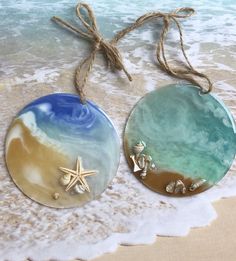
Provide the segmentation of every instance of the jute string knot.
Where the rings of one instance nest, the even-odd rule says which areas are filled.
[[[156,53],[157,59],[162,69],[168,73],[178,78],[187,80],[192,83],[200,87],[202,93],[205,94],[211,92],[213,86],[211,81],[207,75],[199,72],[195,69],[194,69],[189,60],[186,54],[184,47],[182,30],[180,24],[178,20],[180,18],[186,18],[191,16],[195,13],[194,9],[190,8],[180,8],[175,10],[169,14],[164,14],[163,19],[164,25],[160,37],[159,43],[157,44]],[[170,24],[173,21],[177,27],[179,33],[180,45],[182,53],[186,62],[185,68],[175,68],[172,66],[170,66],[166,58],[164,46],[167,34],[169,30]],[[194,76],[201,78],[206,80],[208,85],[207,90]]]
[[[195,12],[193,8],[183,7],[185,8],[179,8],[169,13],[155,12],[146,13],[140,17],[130,26],[117,33],[113,40],[115,42],[116,42],[129,32],[139,27],[140,27],[146,23],[156,19],[162,18],[163,22],[162,31],[161,29],[160,38],[156,45],[156,56],[158,61],[160,65],[160,68],[169,74],[178,78],[186,80],[198,86],[203,94],[211,92],[213,86],[211,81],[207,75],[203,73],[197,71],[191,64],[186,54],[184,47],[182,30],[180,24],[178,20],[187,18],[193,15]],[[167,33],[169,32],[170,26],[172,22],[177,26],[181,51],[185,60],[185,68],[176,68],[168,62],[166,57],[165,50],[165,45]],[[194,77],[205,79],[207,82],[207,88],[199,81]]]
[[[81,29],[74,26],[63,20],[58,17],[52,17],[52,20],[60,25],[81,36],[90,41],[94,42],[93,49],[90,54],[87,58],[83,60],[76,70],[75,75],[75,85],[77,89],[80,96],[81,102],[85,103],[86,99],[84,91],[84,87],[87,81],[90,70],[91,71],[96,55],[99,50],[102,50],[105,57],[108,63],[108,65],[118,70],[123,70],[127,76],[130,81],[132,81],[132,77],[127,71],[124,66],[121,55],[114,43],[105,40],[101,35],[98,29],[96,19],[92,10],[87,4],[83,3],[79,3],[76,8],[76,14],[79,19],[83,25],[85,27],[86,31],[81,30]],[[87,19],[83,18],[82,11],[84,8],[87,12]]]
[[[109,65],[115,69],[124,71],[130,81],[132,81],[132,77],[127,71],[124,66],[121,55],[116,46],[117,42],[130,32],[150,21],[161,18],[163,20],[163,24],[159,40],[156,45],[156,56],[162,70],[175,77],[186,80],[198,86],[203,94],[209,93],[212,90],[213,86],[211,81],[206,74],[197,71],[191,64],[186,54],[184,47],[182,30],[178,20],[187,18],[191,16],[195,13],[194,9],[186,7],[177,9],[169,13],[155,12],[151,12],[143,15],[137,19],[134,23],[120,31],[109,41],[103,39],[98,29],[94,14],[91,8],[86,3],[79,3],[76,8],[76,13],[86,30],[86,32],[68,23],[57,17],[52,18],[53,21],[75,33],[93,42],[93,48],[89,56],[83,60],[76,70],[75,75],[75,84],[82,102],[85,103],[86,99],[84,92],[84,87],[88,78],[89,73],[93,65],[96,54],[100,49],[103,53]],[[185,60],[185,68],[175,67],[168,62],[165,53],[165,43],[167,34],[172,23],[176,25],[179,35],[179,42],[182,54]],[[205,79],[207,82],[207,88],[195,78]],[[85,20],[81,12],[84,8],[87,12],[87,19]]]

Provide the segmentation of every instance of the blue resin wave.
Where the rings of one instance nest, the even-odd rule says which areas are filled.
[[[23,110],[21,110],[12,124],[7,135],[6,146],[6,158],[9,171],[15,182],[25,194],[39,202],[47,205],[59,207],[66,207],[79,205],[100,195],[105,189],[116,173],[119,161],[119,140],[117,134],[113,125],[105,113],[94,104],[89,101],[85,104],[80,103],[79,96],[69,94],[57,93],[40,98],[26,106]],[[97,170],[97,175],[87,178],[91,188],[91,193],[72,197],[64,193],[58,182],[60,175],[59,167],[74,168],[78,156],[82,158],[84,168]],[[47,195],[54,192],[59,190],[62,196],[61,200],[55,201]]]

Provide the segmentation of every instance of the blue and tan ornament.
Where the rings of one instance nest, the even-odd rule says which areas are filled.
[[[118,136],[112,123],[103,111],[90,101],[86,101],[86,104],[81,103],[79,96],[65,93],[58,93],[42,97],[34,101],[21,110],[13,121],[9,129],[6,139],[6,144],[5,153],[7,166],[13,180],[23,193],[32,199],[44,205],[59,208],[64,208],[80,206],[87,202],[96,198],[105,190],[116,173],[118,166],[120,149]],[[73,169],[76,162],[76,169]]]

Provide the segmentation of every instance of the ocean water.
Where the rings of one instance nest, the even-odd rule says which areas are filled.
[[[62,70],[78,63],[90,49],[87,41],[79,38],[55,25],[50,19],[54,14],[74,24],[80,23],[76,18],[74,7],[78,1],[52,0],[48,1],[30,0],[17,1],[11,0],[1,0],[0,5],[0,58],[1,64],[0,75],[2,80],[11,77],[19,78],[17,83],[22,79],[28,81],[32,81],[32,75],[35,75],[34,79],[40,81],[42,74],[47,78],[55,70]],[[235,15],[236,9],[234,0],[214,1],[214,5],[211,0],[203,1],[174,1],[170,0],[164,1],[147,0],[135,1],[112,1],[99,0],[95,1],[86,1],[92,6],[99,24],[99,28],[103,36],[109,39],[119,30],[133,22],[136,18],[146,12],[158,10],[159,11],[167,12],[179,7],[187,6],[197,9],[197,15],[183,21],[184,31],[186,36],[185,41],[187,50],[191,47],[188,54],[193,57],[196,53],[200,54],[205,44],[214,43],[216,48],[220,48],[226,46],[231,46],[235,49],[236,36],[235,25],[236,17]],[[151,45],[159,32],[161,21],[159,20],[133,32],[122,41],[121,46],[124,50],[127,46],[131,46],[133,50],[128,55],[147,60],[143,55],[147,45]],[[175,30],[171,30],[169,46],[176,48],[174,42],[178,36],[174,34]],[[208,57],[207,62],[213,59],[214,53],[207,53]],[[198,61],[194,61],[196,65],[201,64],[200,60],[206,60],[200,55]],[[135,51],[135,46],[144,45],[141,50],[137,49]],[[236,56],[233,50],[230,55]]]

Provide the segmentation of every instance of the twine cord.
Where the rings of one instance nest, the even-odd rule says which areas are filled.
[[[72,25],[58,17],[52,17],[52,20],[58,24],[68,29],[74,33],[79,35],[93,42],[94,42],[93,48],[89,56],[83,60],[77,68],[75,72],[75,86],[77,89],[80,96],[81,102],[85,103],[86,97],[84,91],[84,87],[87,81],[90,72],[94,63],[95,58],[98,51],[101,50],[103,51],[105,59],[107,60],[109,65],[115,69],[124,71],[130,81],[132,81],[132,78],[125,68],[123,63],[122,58],[116,46],[102,38],[101,34],[98,30],[96,19],[92,10],[87,4],[83,3],[79,3],[76,8],[76,14],[79,19],[82,23],[86,30],[87,31],[82,31],[82,30]],[[84,8],[87,12],[87,16],[89,23],[86,22],[81,12]]]
[[[75,72],[75,86],[77,89],[80,96],[81,102],[86,103],[86,97],[84,92],[84,88],[93,65],[96,55],[99,50],[103,51],[104,57],[107,61],[109,66],[113,67],[113,68],[124,72],[129,80],[132,81],[132,78],[126,69],[123,63],[122,57],[116,45],[120,39],[122,39],[125,35],[151,21],[160,18],[163,20],[163,25],[159,41],[156,45],[156,56],[162,70],[166,71],[169,74],[178,78],[186,80],[198,86],[203,94],[211,92],[213,86],[211,81],[207,75],[196,70],[191,64],[185,52],[183,38],[182,30],[178,19],[184,19],[190,17],[195,13],[194,9],[186,7],[177,9],[170,13],[154,12],[147,13],[138,18],[134,23],[120,31],[109,41],[105,40],[99,32],[95,16],[90,6],[84,3],[79,3],[76,8],[76,14],[82,24],[85,28],[85,31],[72,25],[58,17],[54,16],[52,20],[61,26],[82,37],[92,42],[93,44],[93,48],[89,56],[80,63]],[[176,25],[179,35],[180,48],[185,61],[185,68],[176,68],[169,63],[166,57],[165,50],[165,45],[166,39],[170,26],[173,22]],[[201,78],[207,80],[207,88],[202,85],[195,77]],[[87,13],[87,23],[81,12],[82,9],[85,9]]]

